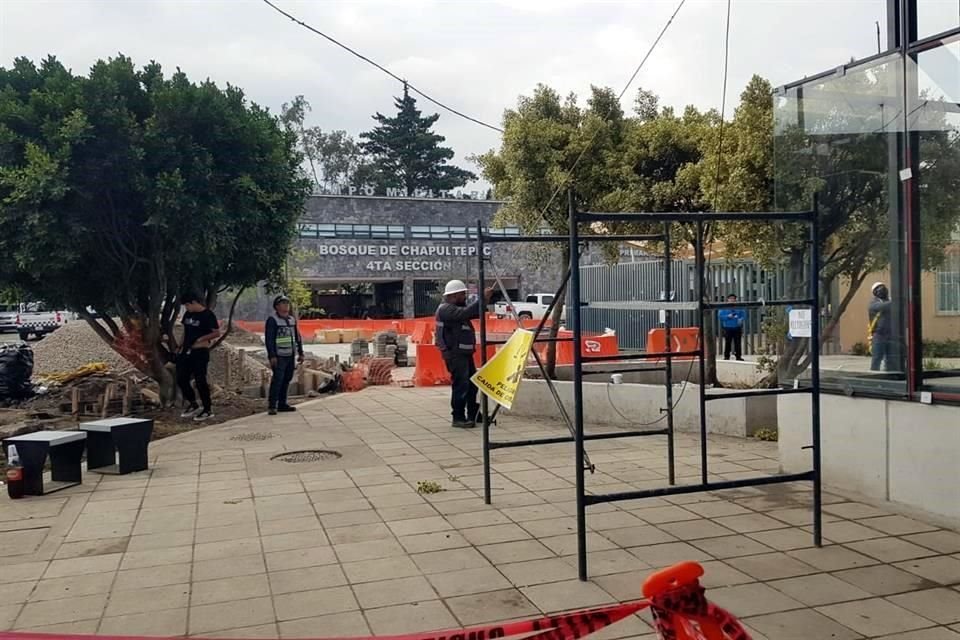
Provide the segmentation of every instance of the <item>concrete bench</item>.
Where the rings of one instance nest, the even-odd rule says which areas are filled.
[[[102,473],[121,475],[148,469],[148,446],[153,432],[153,420],[121,417],[88,422],[80,425],[80,429],[87,434],[87,470]]]
[[[86,435],[83,431],[41,431],[33,433],[11,437],[4,440],[3,445],[8,456],[10,445],[16,445],[23,469],[25,495],[40,496],[78,485],[82,482],[81,463],[85,445]],[[49,455],[51,466],[51,482],[45,487],[43,480],[45,463]]]

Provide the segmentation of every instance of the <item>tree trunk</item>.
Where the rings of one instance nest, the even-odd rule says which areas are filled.
[[[556,298],[554,307],[551,316],[551,322],[549,330],[549,336],[552,340],[547,344],[545,368],[547,377],[552,380],[556,379],[557,338],[564,306],[565,306],[566,294],[569,287],[565,287]],[[562,262],[560,272],[563,273],[569,268],[570,260],[569,246],[565,245],[561,253],[561,260]],[[580,301],[573,301],[575,305]],[[579,345],[575,345],[574,348],[579,348]]]
[[[717,345],[715,325],[715,313],[706,313],[704,319],[704,329],[705,367],[706,383],[716,387],[723,387],[718,379],[717,366]]]

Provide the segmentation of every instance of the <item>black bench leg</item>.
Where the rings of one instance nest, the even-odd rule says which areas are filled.
[[[43,495],[43,473],[48,451],[48,443],[19,442],[9,444],[7,453],[9,457],[9,446],[16,445],[23,469],[25,495],[39,496]]]
[[[153,421],[113,430],[113,437],[117,448],[119,460],[118,473],[123,474],[148,470],[148,447],[152,433]]]
[[[82,471],[81,466],[82,456],[85,446],[85,440],[78,440],[56,446],[50,447],[49,452],[51,463],[51,479],[54,481],[79,484],[82,480]]]
[[[111,466],[116,464],[116,453],[113,439],[109,433],[91,431],[87,433],[87,466],[88,470],[92,470]]]

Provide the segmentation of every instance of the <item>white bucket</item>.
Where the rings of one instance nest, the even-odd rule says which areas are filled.
[[[611,375],[611,383],[614,384],[618,385],[623,383],[623,378],[622,374],[617,373]]]

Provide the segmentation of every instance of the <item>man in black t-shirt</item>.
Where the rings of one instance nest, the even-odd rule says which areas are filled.
[[[209,362],[209,350],[213,342],[219,335],[219,325],[215,314],[207,308],[199,296],[195,294],[184,294],[180,299],[186,310],[182,320],[184,331],[183,341],[176,361],[177,383],[184,398],[188,404],[181,416],[199,422],[212,418],[210,392],[207,380],[207,370]],[[191,377],[195,384],[202,406],[197,405],[196,396],[191,385]]]

